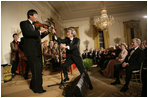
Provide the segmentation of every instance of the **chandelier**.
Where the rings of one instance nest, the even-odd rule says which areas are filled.
[[[107,11],[108,10],[104,9],[102,10],[101,11],[101,16],[97,18],[95,24],[96,22],[95,26],[96,24],[96,27],[102,30],[106,30],[112,25],[114,21],[114,17],[113,16],[109,16],[107,15]]]

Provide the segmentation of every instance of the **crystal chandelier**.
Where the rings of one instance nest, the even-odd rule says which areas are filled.
[[[112,25],[114,21],[114,17],[113,16],[109,16],[107,15],[107,11],[108,10],[104,9],[102,10],[101,11],[101,16],[97,18],[95,24],[96,22],[96,27],[102,30],[106,30]]]

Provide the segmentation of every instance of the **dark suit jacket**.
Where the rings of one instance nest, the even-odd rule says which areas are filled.
[[[20,22],[20,28],[21,28],[24,39],[24,46],[23,44],[24,52],[25,56],[40,56],[42,55],[41,46],[41,38],[42,38],[49,34],[51,32],[45,33],[40,35],[39,29],[38,31],[35,27],[35,30],[29,20],[27,20],[25,21]]]
[[[139,48],[137,48],[133,54],[131,56],[129,60],[128,59],[129,55],[130,57],[130,52],[132,51],[129,52],[127,57],[126,57],[124,62],[130,63],[129,64],[130,67],[131,65],[133,69],[139,69],[143,60],[144,60],[144,52]]]
[[[11,61],[10,61],[12,65],[12,61],[16,60],[18,57],[18,51],[15,41],[14,40],[10,43],[11,51]],[[18,40],[17,43],[19,44]]]
[[[76,38],[77,37],[73,38],[72,44],[71,42],[70,44],[70,39],[67,37],[64,39],[57,38],[57,42],[61,43],[65,43],[66,45],[70,47],[70,51],[68,48],[66,51],[66,60],[73,58],[73,59],[79,56],[80,56],[80,51],[79,47],[80,43],[80,39]]]

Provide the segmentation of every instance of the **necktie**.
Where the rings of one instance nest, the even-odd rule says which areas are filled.
[[[33,21],[32,25],[35,31],[35,29],[34,22]]]
[[[72,42],[72,40],[70,40],[70,45]]]
[[[130,53],[130,57],[129,55],[128,60],[130,59],[135,50],[134,48]]]

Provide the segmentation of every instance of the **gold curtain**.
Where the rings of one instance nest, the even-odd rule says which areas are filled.
[[[99,30],[98,29],[94,27],[93,31],[94,29],[93,39],[94,37],[94,49],[99,49],[100,47],[99,34]]]
[[[124,34],[125,42],[128,46],[129,45],[131,41],[130,28],[129,29],[127,25],[129,24],[125,23],[124,24]]]
[[[94,27],[94,47],[95,49],[99,49],[100,47],[99,33],[99,30],[101,30]],[[104,30],[103,32],[104,40],[104,48],[108,48],[110,43],[109,42],[109,35],[108,30]]]
[[[100,48],[99,35],[99,34],[98,31],[96,35],[95,33],[94,42],[94,49],[99,49]]]
[[[79,38],[79,27],[72,27],[76,32],[76,37]],[[63,29],[65,30],[65,32],[64,36],[66,36],[67,30],[67,28]]]
[[[142,36],[141,30],[139,24],[140,21],[132,20],[130,21],[124,22],[124,33],[125,43],[128,45],[132,44],[131,43],[132,38],[131,37],[131,28],[135,29],[134,30],[134,37],[136,38],[140,38],[141,40]]]
[[[108,48],[110,43],[109,42],[109,34],[108,30],[104,30],[103,32],[104,38],[104,48]]]

